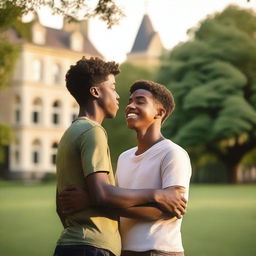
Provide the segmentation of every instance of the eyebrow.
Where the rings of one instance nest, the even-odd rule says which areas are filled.
[[[145,101],[146,97],[144,96],[136,96],[135,99],[144,99]],[[132,100],[132,97],[129,97],[129,100]]]

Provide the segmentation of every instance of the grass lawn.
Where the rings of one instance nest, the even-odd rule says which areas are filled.
[[[187,256],[256,256],[256,185],[250,185],[229,186],[223,185],[192,185],[190,195],[189,208],[183,223],[183,241]],[[55,201],[55,188],[54,184],[39,185],[37,184],[26,185],[4,182],[0,182],[0,256],[51,256],[54,249],[56,241],[62,228],[55,212],[54,199]]]

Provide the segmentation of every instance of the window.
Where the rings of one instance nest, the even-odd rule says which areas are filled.
[[[16,149],[14,153],[14,160],[17,165],[19,162],[20,157],[18,149]]]
[[[32,163],[36,165],[38,165],[40,162],[40,153],[41,145],[40,141],[36,139],[36,140],[33,141],[32,146]]]
[[[16,124],[19,124],[21,121],[21,100],[19,96],[16,96],[14,102],[14,120]]]
[[[71,107],[71,122],[72,122],[77,118],[78,114],[78,105],[75,103],[73,103]]]
[[[37,151],[33,151],[33,162],[34,164],[38,164],[39,162],[39,152]]]
[[[35,59],[34,61],[33,59],[32,66],[32,73],[31,71],[32,79],[35,81],[41,81],[43,78],[43,65],[41,60]]]
[[[18,123],[16,124],[20,123],[20,109],[16,109],[15,112],[15,123]]]
[[[58,145],[56,142],[52,144],[51,149],[51,153],[52,151],[51,156],[51,164],[54,165],[56,164],[56,160],[57,152]]]
[[[33,123],[39,123],[39,113],[35,111],[32,113],[32,119]]]
[[[20,160],[19,143],[19,140],[16,140],[12,146],[13,158],[13,162],[14,160],[15,165],[19,164]]]
[[[33,102],[32,120],[32,123],[37,124],[39,124],[41,120],[40,121],[42,109],[42,100],[40,98],[36,98]]]
[[[56,125],[60,124],[60,103],[59,101],[55,101],[52,106],[53,107],[52,118],[52,122],[55,126]]]
[[[55,84],[59,84],[61,83],[61,79],[62,75],[61,68],[60,64],[55,63],[52,68],[53,76],[53,83]]]

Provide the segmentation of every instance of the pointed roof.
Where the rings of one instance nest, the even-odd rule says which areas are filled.
[[[132,49],[130,53],[141,52],[146,51],[151,41],[151,40],[157,32],[155,32],[153,26],[149,17],[146,13],[144,16],[138,32],[134,43]]]

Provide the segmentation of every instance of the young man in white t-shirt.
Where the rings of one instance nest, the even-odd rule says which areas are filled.
[[[165,189],[169,187],[175,187],[184,189],[184,197],[188,199],[188,192],[191,173],[191,165],[188,155],[185,150],[171,141],[164,138],[161,133],[161,125],[172,112],[174,108],[174,101],[171,92],[164,86],[151,81],[139,80],[132,85],[130,89],[131,94],[129,100],[125,113],[128,128],[135,130],[137,134],[137,147],[128,150],[121,154],[118,160],[116,176],[117,185],[122,188],[137,189]],[[120,223],[122,242],[122,256],[145,256],[172,255],[183,256],[184,254],[180,231],[182,219],[171,216],[159,208],[155,205],[146,205],[142,206],[138,206],[138,210],[134,207],[128,211],[125,209],[110,209],[121,216]],[[85,207],[88,202],[87,198],[84,202],[82,192],[70,187],[70,191],[75,190],[72,196],[72,202],[69,202],[66,208],[69,208],[67,212],[78,210]]]
[[[171,141],[164,138],[161,133],[161,128],[162,124],[174,109],[174,101],[171,93],[165,86],[149,81],[141,80],[134,83],[130,89],[131,94],[125,112],[127,124],[128,128],[135,130],[137,134],[137,147],[128,150],[121,154],[118,160],[116,176],[117,186],[132,189],[143,189],[147,188],[156,189],[163,189],[172,186],[177,186],[185,188],[185,198],[188,198],[188,192],[191,173],[191,166],[189,157],[186,151],[176,144]],[[164,218],[164,213],[159,213],[159,220],[147,221],[121,217],[120,224],[121,230],[123,256],[150,255],[184,255],[180,231],[182,219],[172,218]]]

